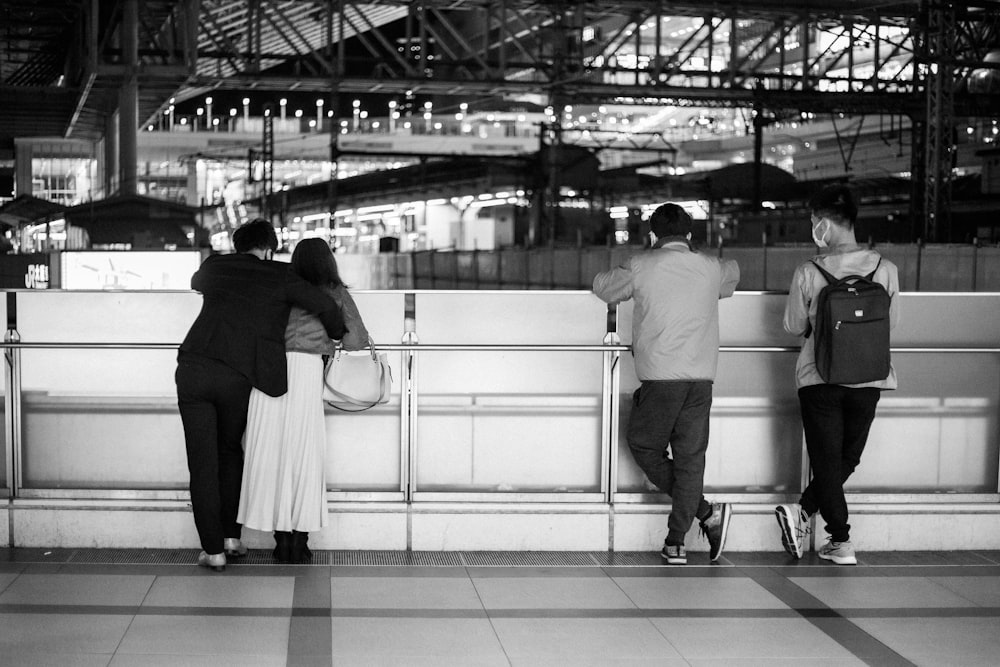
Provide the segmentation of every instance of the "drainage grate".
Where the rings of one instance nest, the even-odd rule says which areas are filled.
[[[420,566],[441,567],[454,566],[459,567],[463,565],[461,555],[456,552],[437,552],[419,551],[415,552],[399,551],[357,551],[339,550],[329,552],[329,565],[340,566]]]
[[[100,564],[153,564],[157,565],[172,564],[192,564],[196,562],[200,550],[146,549],[82,549],[74,552],[66,562],[73,563]]]
[[[657,566],[661,566],[665,563],[658,552],[644,552],[630,551],[628,552],[594,552],[592,555],[600,566],[614,567]]]
[[[563,567],[576,566],[595,567],[597,563],[589,552],[545,552],[527,551],[523,552],[503,551],[483,551],[479,552],[463,552],[462,556],[467,566],[483,567]]]

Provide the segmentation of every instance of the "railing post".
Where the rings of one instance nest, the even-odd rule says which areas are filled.
[[[409,505],[412,501],[415,484],[415,446],[417,435],[417,391],[416,387],[417,355],[415,350],[402,350],[401,355],[402,363],[400,393],[400,481],[404,502]],[[404,295],[404,330],[401,340],[401,344],[417,346],[418,342],[415,320],[415,293],[409,292]],[[412,548],[412,537],[411,514],[407,511],[407,550]]]
[[[616,350],[609,350],[604,353],[602,383],[602,490],[605,502],[611,506],[617,486],[618,431],[619,417],[619,390],[620,378],[619,361],[622,354]],[[607,308],[607,332],[603,340],[604,345],[620,345],[620,339],[617,329],[617,304],[609,304]],[[609,547],[613,549],[613,540]]]
[[[21,486],[21,460],[22,444],[21,421],[22,411],[20,349],[6,348],[4,353],[5,359],[5,375],[4,379],[5,391],[5,410],[4,415],[6,442],[5,462],[6,474],[6,484],[11,498],[16,497]],[[7,328],[4,340],[8,343],[20,343],[20,336],[17,330],[16,292],[7,292]],[[14,546],[14,535],[9,534],[9,545]]]

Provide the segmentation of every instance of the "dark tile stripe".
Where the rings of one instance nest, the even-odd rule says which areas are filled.
[[[838,613],[773,569],[759,568],[746,568],[747,576],[798,613],[804,618],[867,664],[876,667],[912,666],[914,664]]]
[[[775,571],[786,577],[792,578],[799,577],[852,578],[875,577],[944,577],[948,576],[967,577],[1000,577],[1000,566],[985,564],[976,565],[900,566],[889,566],[867,567],[863,566],[851,567],[832,565],[825,567],[812,567],[804,568],[788,567],[774,568]]]
[[[1000,607],[953,607],[929,608],[861,608],[837,609],[841,616],[848,618],[990,618],[1000,617]]]
[[[889,647],[848,620],[840,617],[806,617],[811,623],[867,664],[873,667],[915,667],[915,664],[893,650]]]
[[[330,620],[331,596],[331,580],[329,568],[309,568],[295,577],[292,608],[293,612],[289,628],[289,636],[286,663],[287,667],[310,667],[317,664],[331,665],[333,660],[332,631]]]
[[[0,613],[27,614],[70,614],[89,615],[168,616],[223,616],[246,617],[292,617],[292,609],[281,607],[205,607],[159,606],[107,605],[86,605],[22,604],[0,604]]]

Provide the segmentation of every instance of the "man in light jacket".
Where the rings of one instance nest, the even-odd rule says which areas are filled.
[[[709,503],[703,495],[705,458],[709,437],[709,418],[719,345],[718,300],[732,295],[740,277],[736,261],[718,259],[694,251],[690,245],[693,220],[680,206],[668,203],[657,208],[649,219],[652,249],[632,257],[622,266],[595,276],[593,292],[608,304],[634,299],[632,348],[637,376],[642,385],[635,393],[626,439],[634,458],[649,480],[673,499],[662,556],[669,564],[686,564],[685,537],[696,518],[709,542],[711,562],[718,560],[725,543],[732,508],[726,503]]]

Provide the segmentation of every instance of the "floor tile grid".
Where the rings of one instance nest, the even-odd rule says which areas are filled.
[[[842,616],[778,571],[772,568],[750,568],[746,572],[748,576],[782,601],[790,608],[796,610],[812,625],[851,652],[854,656],[868,664],[891,666],[913,665],[912,663],[888,646]]]
[[[491,617],[482,596],[481,592],[475,584],[475,581],[471,575],[467,564],[464,569],[475,592],[476,597],[489,623],[489,627],[507,662],[512,665],[513,662],[507,648],[505,645],[496,621]]]
[[[909,567],[887,568],[827,568],[831,578],[842,579],[852,579],[873,576],[865,570],[871,569],[876,571],[876,575],[880,573],[896,575],[914,574],[918,572],[922,575],[936,573],[942,575],[946,573],[963,580],[973,577],[983,578],[980,573],[989,572],[991,568],[971,568],[965,567],[960,569],[954,568],[915,568]],[[652,569],[646,568],[641,570],[644,574],[658,577],[679,578],[687,578],[704,574],[711,571],[717,576],[724,572],[726,576],[741,578],[755,570],[760,570],[765,568],[712,568],[690,567],[688,568],[664,568]],[[517,620],[512,620],[513,614],[506,614],[495,610],[487,613],[491,618],[490,623],[493,636],[496,641],[500,641],[502,629],[507,625],[506,632],[510,632],[509,625]],[[306,573],[335,578],[338,568],[285,568],[303,573],[303,577]],[[620,625],[628,620],[619,617],[609,619],[600,617],[609,615],[600,610],[596,610],[596,616],[593,620],[606,625]],[[821,613],[807,612],[805,613],[829,624],[839,623],[843,624],[847,619],[839,618]],[[521,573],[527,574],[532,571],[532,568],[507,568],[505,572],[497,572],[497,574],[506,574],[517,578]],[[692,619],[697,618],[699,610],[680,609],[678,615]],[[625,572],[625,568],[609,568],[604,571],[604,575],[613,578],[612,573],[617,572],[621,574]],[[636,616],[645,616],[647,620],[664,616],[656,613],[651,609],[644,613]],[[219,575],[208,573],[206,580],[222,580],[231,574]],[[782,574],[789,570],[800,576],[806,571],[802,568],[785,568]],[[464,569],[464,575],[472,579],[472,574],[477,571],[482,572],[483,570],[474,570]],[[485,614],[486,605],[477,589],[479,604],[483,608]],[[526,621],[533,625],[537,625],[538,619],[529,616]],[[810,567],[809,576],[815,576],[821,574]],[[546,576],[560,576],[560,572],[554,572],[550,570]],[[897,656],[898,664],[908,664],[901,657]],[[195,571],[201,576],[202,572],[188,566],[188,572]],[[996,608],[991,611],[987,609],[986,614],[994,613],[993,620],[996,616]],[[333,611],[327,610],[324,614],[333,615]],[[889,609],[888,611],[899,614],[898,610]],[[142,603],[149,603],[148,599],[144,597]],[[322,610],[313,608],[311,612],[319,612]],[[728,612],[721,610],[716,610],[724,615]],[[225,614],[230,610],[218,609]],[[629,591],[622,590],[623,594],[627,596]],[[586,619],[577,619],[578,622],[586,622]],[[292,655],[292,649],[289,645],[289,655]],[[135,619],[129,618],[130,626]],[[978,586],[978,581],[969,582]],[[951,583],[958,586],[961,581]],[[771,620],[765,622],[771,622],[775,619],[768,615]],[[850,612],[851,610],[844,609],[839,611]],[[236,572],[238,568],[232,568],[231,571]],[[598,577],[602,576],[598,572],[594,572]],[[708,615],[718,617],[718,613]],[[295,577],[297,584],[300,577]],[[876,623],[882,620],[875,618]],[[297,599],[295,607],[299,606]],[[892,664],[883,662],[878,664]],[[961,594],[961,590],[955,592]],[[937,610],[929,610],[935,613]],[[570,621],[574,619],[563,619]],[[984,620],[992,620],[988,618]]]

